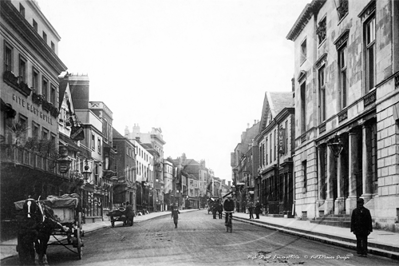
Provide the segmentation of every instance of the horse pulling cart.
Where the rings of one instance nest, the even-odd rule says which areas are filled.
[[[61,245],[65,247],[69,250],[77,254],[79,259],[82,259],[83,253],[83,239],[84,233],[82,229],[82,215],[79,197],[77,194],[67,194],[60,197],[50,196],[45,200],[38,200],[30,199],[19,201],[14,203],[15,207],[18,212],[17,216],[18,226],[18,241],[17,250],[19,254],[20,261],[22,265],[30,265],[36,263],[41,263],[48,266],[46,251],[48,245]],[[77,250],[75,251],[67,246],[71,246]],[[54,240],[49,243],[50,237]]]

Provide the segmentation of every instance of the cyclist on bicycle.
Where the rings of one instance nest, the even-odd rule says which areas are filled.
[[[228,219],[228,215],[232,215],[231,214],[234,210],[234,201],[232,199],[231,193],[230,195],[228,195],[226,200],[224,202],[223,207],[226,213],[225,218],[225,222],[227,225]]]

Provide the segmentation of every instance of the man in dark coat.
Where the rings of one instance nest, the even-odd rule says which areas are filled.
[[[133,222],[135,214],[134,213],[133,207],[127,200],[126,205],[126,207],[125,211],[126,219],[125,224],[128,225],[133,226]]]
[[[248,204],[249,219],[253,219],[254,218],[253,216],[254,206],[252,201],[251,200]]]
[[[218,208],[219,202],[217,201],[213,201],[212,204],[212,209],[213,219],[216,219],[216,216]]]
[[[222,219],[223,206],[221,202],[218,204],[218,209],[219,219]]]
[[[234,201],[232,199],[231,195],[228,195],[226,200],[225,200],[223,205],[224,209],[226,212],[230,212],[234,211]],[[226,213],[225,218],[225,223],[227,224],[228,219],[228,215]]]
[[[178,215],[180,214],[177,203],[173,206],[171,214],[171,216],[173,219],[175,226],[175,228],[177,228],[178,222]]]
[[[259,215],[261,212],[261,205],[259,201],[258,199],[255,205],[255,209],[256,219],[259,219]]]
[[[353,210],[351,218],[351,231],[356,235],[357,241],[357,253],[361,256],[367,257],[367,239],[368,235],[372,232],[372,221],[370,213],[368,209],[364,207],[364,201],[361,197],[357,201],[357,208]]]

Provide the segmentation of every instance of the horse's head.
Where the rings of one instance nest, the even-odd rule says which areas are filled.
[[[41,222],[43,219],[43,212],[42,210],[39,202],[33,199],[30,198],[26,200],[23,206],[23,210],[24,218],[29,219],[33,219],[39,222]]]

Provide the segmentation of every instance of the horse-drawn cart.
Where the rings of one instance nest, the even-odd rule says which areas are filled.
[[[83,239],[84,233],[82,229],[82,215],[79,198],[78,194],[67,194],[60,197],[50,196],[45,200],[38,200],[30,199],[14,202],[15,207],[18,212],[18,226],[19,226],[17,250],[22,264],[28,264],[34,260],[47,265],[47,260],[46,251],[48,245],[61,245],[78,255],[79,259],[82,259],[83,251]],[[70,244],[76,251],[68,247]],[[49,241],[52,236],[54,241]]]
[[[56,241],[49,244],[50,245],[63,245],[69,250],[73,252],[78,254],[79,259],[82,259],[83,253],[83,246],[84,246],[82,238],[84,236],[84,232],[82,229],[82,214],[80,206],[79,198],[75,197],[65,197],[61,198],[57,198],[53,200],[48,198],[48,201],[52,202],[51,204],[47,203],[50,206],[54,213],[55,218],[62,224],[63,228],[58,227],[54,229],[52,235]],[[76,252],[66,246],[70,245],[74,248],[76,248]],[[64,236],[64,241],[58,238],[60,236]]]
[[[122,207],[119,208],[111,211],[106,215],[110,217],[111,225],[113,227],[115,226],[115,222],[118,221],[119,221],[123,222],[123,226],[128,225],[132,226],[133,224],[133,219],[131,218],[129,219],[126,213],[126,209]]]

